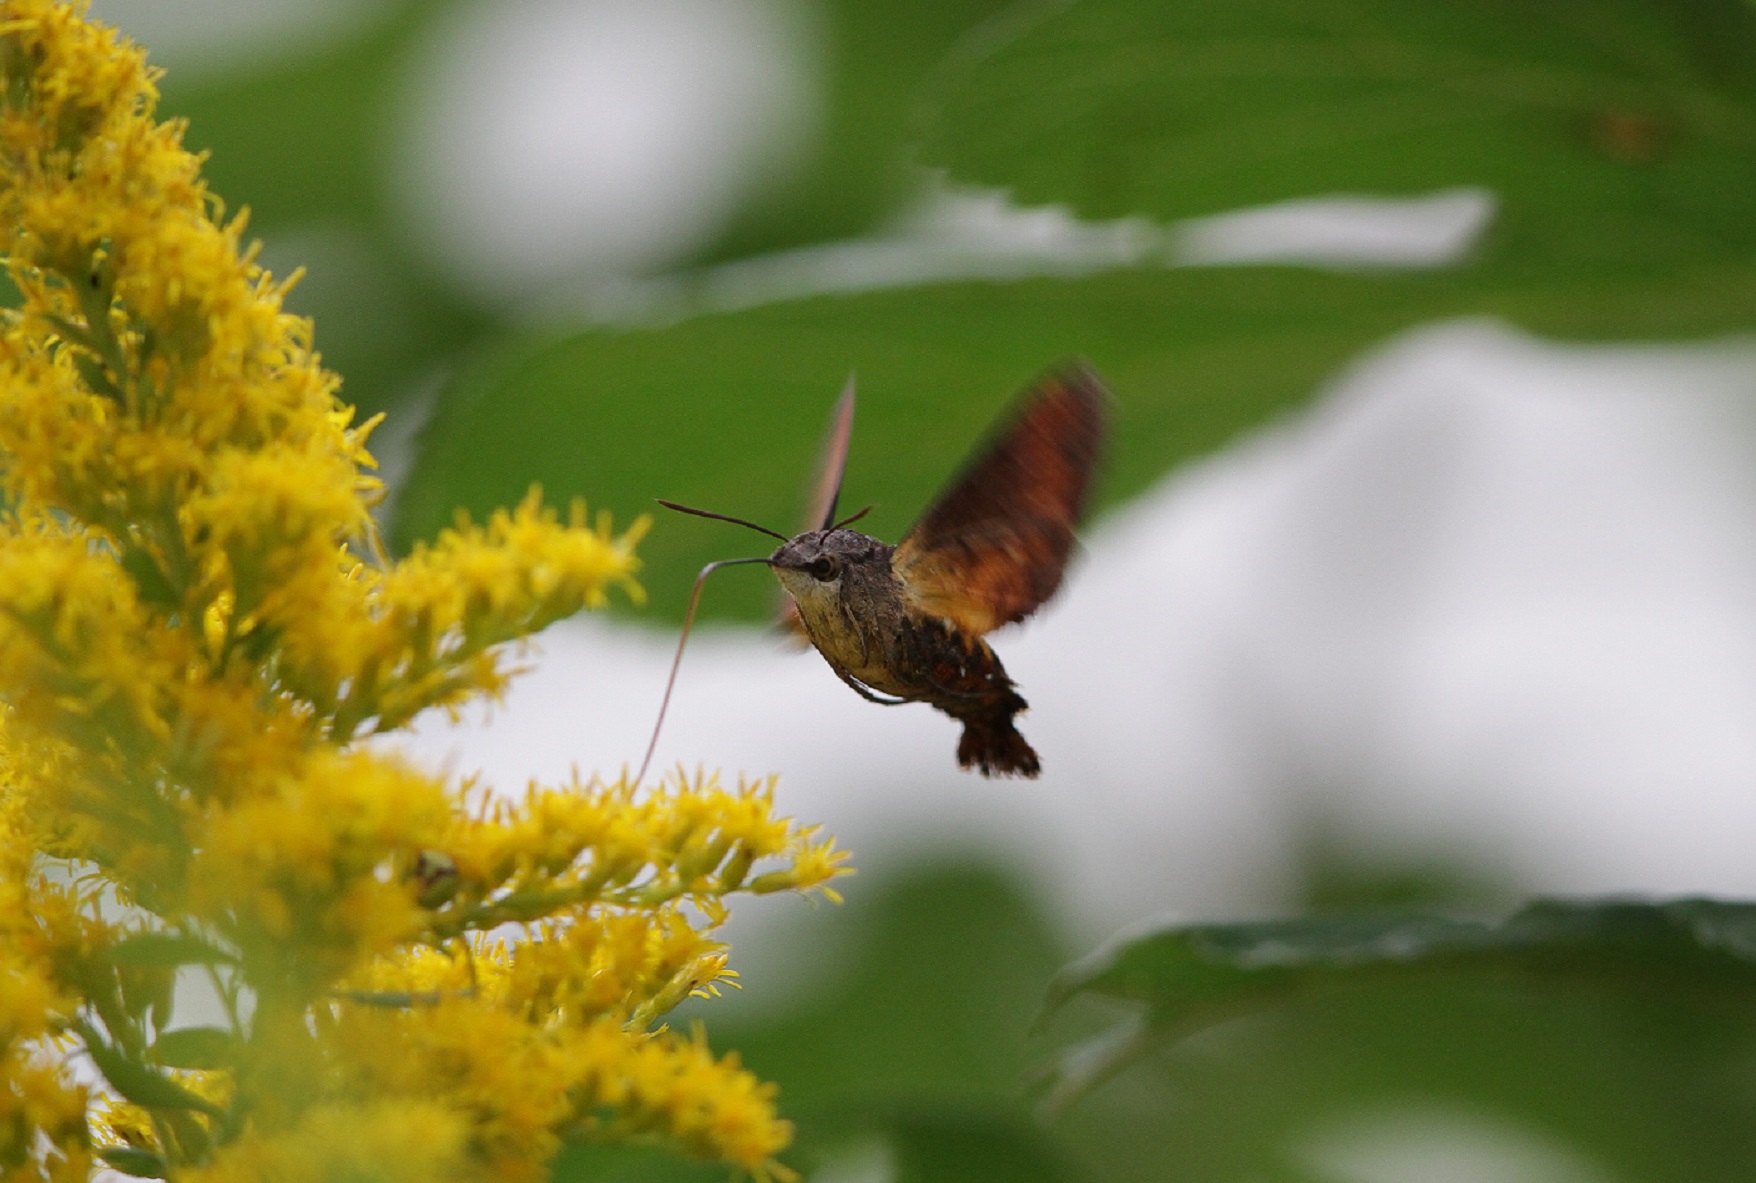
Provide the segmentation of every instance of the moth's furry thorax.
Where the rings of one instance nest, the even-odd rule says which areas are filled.
[[[860,680],[881,689],[888,681],[885,638],[897,629],[903,609],[901,589],[890,569],[891,547],[876,539],[849,529],[816,530],[797,536],[777,548],[771,557],[773,571],[797,605],[800,617],[814,645],[832,662]]]

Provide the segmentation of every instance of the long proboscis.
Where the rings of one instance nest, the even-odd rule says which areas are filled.
[[[714,561],[704,566],[695,580],[654,729],[639,770],[632,783],[637,787],[642,782],[655,752],[679,670],[681,661],[707,577],[716,570],[732,565],[771,564],[773,560],[763,557]]]

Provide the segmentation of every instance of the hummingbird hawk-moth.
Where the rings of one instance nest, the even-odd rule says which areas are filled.
[[[1013,723],[1027,705],[983,636],[1004,624],[1022,621],[1058,590],[1104,441],[1108,396],[1091,371],[1071,364],[1046,375],[1024,393],[949,485],[894,547],[847,527],[867,510],[837,522],[835,514],[854,421],[852,379],[834,410],[804,532],[790,538],[748,521],[660,500],[667,508],[746,526],[782,540],[769,557],[711,563],[697,580],[688,615],[691,620],[703,580],[713,569],[735,563],[764,563],[773,569],[788,597],[783,616],[810,641],[835,673],[861,696],[885,705],[924,701],[962,724],[958,764],[988,776],[1038,776],[1040,759]]]

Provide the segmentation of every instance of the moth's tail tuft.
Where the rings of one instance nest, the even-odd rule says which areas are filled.
[[[1040,772],[1040,762],[1036,753],[1015,727],[1013,721],[1015,709],[1005,709],[1000,711],[962,718],[964,729],[957,752],[960,766],[966,769],[974,768],[985,776],[1017,776],[1034,779]],[[1019,699],[1018,709],[1024,705]]]

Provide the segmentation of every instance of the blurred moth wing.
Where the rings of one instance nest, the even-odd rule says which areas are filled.
[[[1028,616],[1057,591],[1075,543],[1102,448],[1109,397],[1095,375],[1082,365],[1070,365],[1041,379],[1022,396],[960,472],[901,540],[891,559],[892,571],[919,612],[946,620],[968,635],[979,636]]]
[[[855,375],[851,373],[831,413],[829,424],[820,448],[812,482],[809,487],[806,512],[800,532],[828,529],[834,522],[852,436],[855,404]]]
[[[851,443],[854,418],[856,378],[851,372],[832,411],[827,428],[820,447],[813,477],[807,491],[805,514],[799,533],[829,529],[834,523]],[[794,599],[782,589],[777,614],[777,623],[780,629],[801,647],[809,645],[809,637]]]

